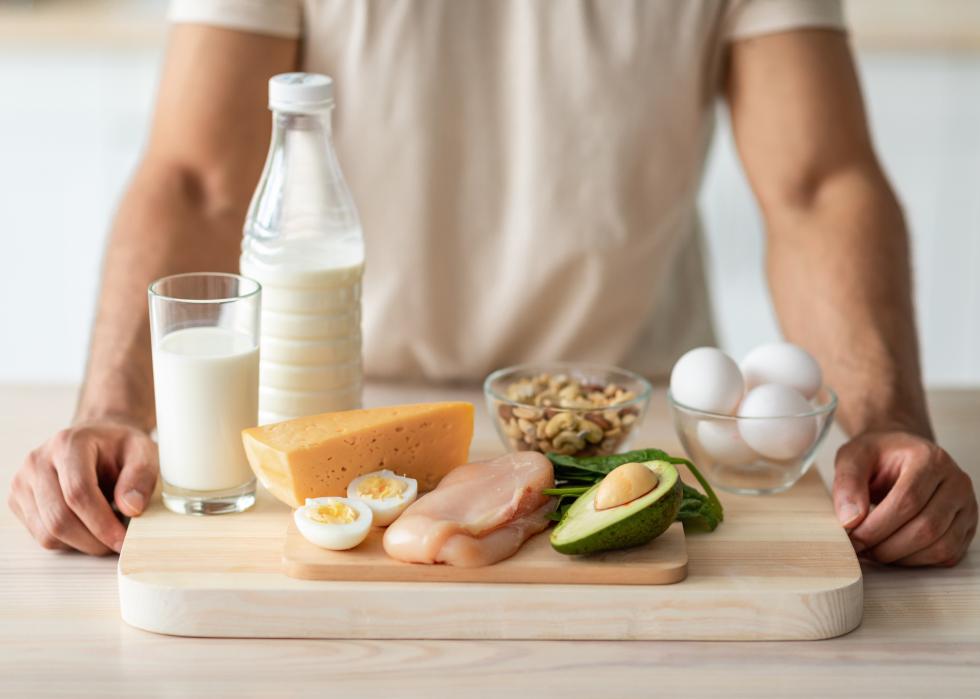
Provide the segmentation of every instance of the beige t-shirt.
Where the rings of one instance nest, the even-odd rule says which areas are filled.
[[[712,128],[726,41],[799,27],[844,27],[839,0],[637,0],[614,2],[575,0],[175,0],[171,19],[302,39],[302,70],[325,73],[335,78],[335,139],[341,163],[359,209],[367,243],[363,330],[365,370],[372,377],[476,379],[503,365],[557,359],[618,364],[653,377],[665,375],[675,357],[694,345],[712,343],[711,319],[702,266],[696,199]]]

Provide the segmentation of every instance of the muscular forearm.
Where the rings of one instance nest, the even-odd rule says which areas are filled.
[[[268,117],[264,107],[269,76],[295,68],[297,41],[197,25],[178,25],[172,30],[147,154],[120,206],[105,258],[102,289],[85,384],[75,418],[83,422],[111,415],[146,429],[154,423],[153,398],[146,286],[160,276],[189,271],[235,271],[243,218],[261,169],[268,137]]]
[[[170,274],[192,271],[236,271],[244,202],[215,203],[194,174],[175,166],[148,162],[139,170],[121,204],[106,252],[98,313],[93,331],[87,372],[76,415],[76,421],[84,422],[111,416],[148,430],[154,423],[154,414],[147,299],[147,285],[155,279]]]
[[[840,394],[839,421],[852,434],[875,429],[902,428],[928,437],[931,433],[922,391],[910,283],[908,240],[899,207],[877,162],[868,130],[857,78],[844,34],[836,32],[812,30],[762,36],[733,44],[727,85],[737,145],[767,222],[769,281],[784,334],[816,355],[825,370],[827,382]]]
[[[877,161],[868,130],[858,83],[846,38],[842,33],[813,30],[770,34],[737,42],[732,46],[728,85],[736,142],[766,220],[768,239],[768,278],[785,336],[817,355],[829,384],[840,394],[839,421],[852,438],[836,453],[833,492],[835,512],[860,553],[878,562],[908,565],[951,565],[964,556],[977,525],[977,504],[968,478],[933,439],[922,388],[912,299],[908,239],[901,211]]]
[[[767,213],[770,240],[767,269],[776,308],[785,336],[810,350],[824,366],[827,382],[840,394],[839,421],[850,434],[878,429],[901,428],[932,438],[922,387],[911,290],[908,239],[901,211],[884,177],[872,162],[833,173],[817,185],[808,196],[783,206],[773,205]]]

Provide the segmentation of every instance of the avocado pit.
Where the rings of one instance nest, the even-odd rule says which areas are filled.
[[[594,503],[594,507],[596,511],[606,510],[626,504],[649,493],[657,487],[659,480],[656,474],[649,467],[637,462],[629,462],[619,466],[606,475],[600,483],[596,492]]]

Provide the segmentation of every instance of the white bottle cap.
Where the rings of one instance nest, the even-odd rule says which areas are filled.
[[[269,81],[269,109],[277,111],[305,114],[320,112],[333,106],[333,86],[332,79],[326,75],[311,73],[294,72],[275,75]]]

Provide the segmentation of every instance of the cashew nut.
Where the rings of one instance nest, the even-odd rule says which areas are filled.
[[[533,420],[540,417],[540,412],[534,408],[524,407],[517,407],[512,411],[515,417],[527,420]]]
[[[544,440],[547,436],[545,430],[547,425],[547,421],[542,419],[535,422],[536,428],[535,436],[539,440]]]
[[[571,403],[578,398],[580,391],[580,385],[574,381],[563,387],[558,393],[558,396],[562,404]]]
[[[595,423],[587,419],[584,419],[579,422],[579,436],[589,443],[594,444],[601,442],[604,436],[604,431]]]
[[[613,428],[620,427],[621,421],[618,411],[614,410],[605,410],[603,413],[603,417],[610,423]]]
[[[562,412],[557,414],[548,421],[545,428],[545,435],[550,438],[553,438],[561,432],[567,430],[573,430],[577,421],[575,415],[569,412]]]
[[[557,452],[565,454],[572,454],[584,448],[585,444],[584,440],[580,438],[576,433],[570,430],[566,430],[557,434],[552,441],[552,445]]]

